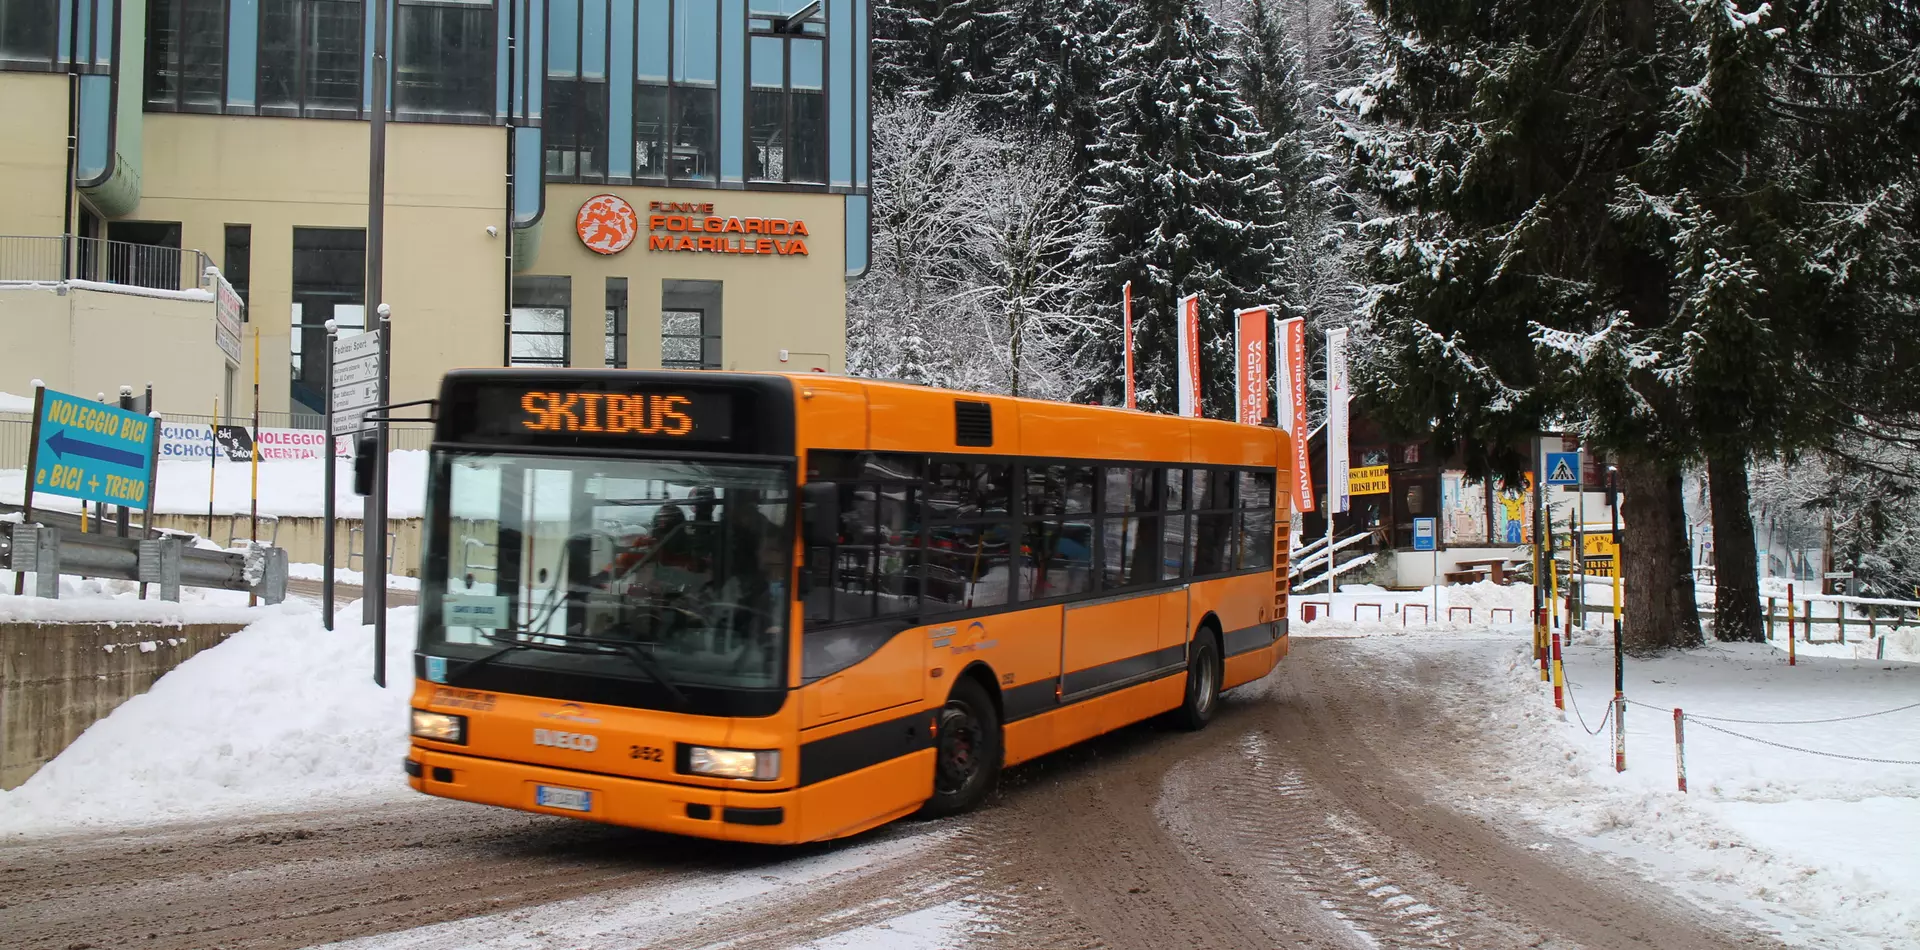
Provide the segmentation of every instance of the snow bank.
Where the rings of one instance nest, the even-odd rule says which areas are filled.
[[[1792,668],[1768,645],[1724,644],[1649,660],[1628,659],[1627,772],[1613,771],[1610,729],[1601,726],[1611,698],[1612,650],[1598,643],[1575,645],[1565,653],[1572,712],[1561,722],[1523,634],[1511,647],[1468,645],[1487,658],[1484,678],[1451,686],[1448,701],[1488,726],[1483,739],[1499,767],[1491,773],[1454,771],[1442,777],[1451,796],[1492,819],[1507,820],[1516,814],[1612,855],[1636,860],[1698,901],[1753,913],[1791,941],[1826,948],[1920,947],[1920,765],[1876,764],[1860,757],[1920,763],[1920,707],[1888,715],[1799,725],[1717,722],[1711,724],[1777,746],[1740,738],[1689,720],[1686,732],[1687,795],[1676,790],[1673,707],[1694,715],[1779,723],[1852,717],[1920,703],[1920,666],[1806,656]],[[1788,751],[1783,745],[1857,758],[1845,759]],[[1407,648],[1382,638],[1376,648],[1396,653]]]
[[[34,406],[34,398],[30,396],[21,396],[5,392],[0,392],[0,412],[25,414],[30,416]]]
[[[309,809],[328,800],[409,795],[399,764],[405,754],[414,608],[397,608],[389,613],[388,689],[371,683],[371,627],[347,627],[327,633],[312,607],[289,607],[270,614],[215,648],[196,655],[93,726],[20,788],[0,794],[0,834],[59,832],[82,826],[146,824],[235,813]]]
[[[1294,593],[1289,599],[1290,633],[1302,637],[1343,637],[1361,635],[1495,635],[1506,636],[1506,630],[1527,625],[1532,607],[1533,587],[1525,584],[1500,585],[1485,581],[1472,584],[1431,587],[1413,591],[1395,591],[1374,585],[1342,584],[1329,609],[1326,593]],[[1303,620],[1304,605],[1315,604],[1316,619],[1310,623]],[[1492,611],[1497,608],[1503,611],[1495,624]]]
[[[282,517],[321,517],[324,512],[325,459],[263,461],[259,466],[260,514]],[[206,515],[208,508],[210,466],[205,460],[165,459],[160,461],[156,489],[157,511],[167,514]],[[389,467],[389,514],[395,518],[415,518],[423,515],[428,452],[417,450],[391,452]],[[220,461],[213,475],[213,508],[217,515],[246,515],[250,510],[253,480],[251,463]],[[339,516],[358,519],[365,500],[353,493],[351,461],[342,459],[333,461],[338,466],[335,495]],[[22,504],[24,488],[24,470],[0,470],[0,502]],[[79,511],[77,500],[39,493],[35,505],[62,511]]]
[[[288,574],[291,579],[318,581],[323,580],[323,572],[322,565],[311,563],[293,563],[289,565]],[[364,576],[361,572],[339,567],[335,567],[335,584],[360,586],[364,585]],[[387,588],[391,590],[420,590],[420,578],[389,574]]]
[[[312,608],[291,603],[248,608],[246,592],[182,587],[179,603],[160,601],[157,585],[149,588],[147,601],[139,598],[139,584],[129,581],[61,576],[59,600],[13,595],[15,573],[0,569],[0,618],[0,622],[137,622],[167,624],[232,623],[250,624],[288,611],[303,612]]]

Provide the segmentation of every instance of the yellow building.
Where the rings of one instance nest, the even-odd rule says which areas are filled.
[[[383,295],[393,314],[393,399],[429,398],[448,368],[516,364],[844,371],[845,280],[864,271],[868,247],[868,0],[387,0],[390,31]],[[312,425],[326,404],[322,349],[329,318],[349,331],[365,325],[373,7],[364,0],[7,0],[0,9],[0,329],[0,390],[25,393],[30,378],[82,394],[154,382],[159,407],[202,413],[214,397],[247,409],[254,337],[260,342],[262,409]],[[240,360],[215,345],[216,308],[202,273],[216,266],[247,304]]]

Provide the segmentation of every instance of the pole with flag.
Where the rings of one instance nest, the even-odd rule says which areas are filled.
[[[1280,424],[1293,438],[1293,481],[1291,487],[1294,509],[1302,513],[1316,511],[1316,505],[1311,474],[1308,417],[1308,372],[1305,349],[1304,320],[1298,317],[1279,321],[1276,333],[1278,383],[1277,396]]]
[[[1137,408],[1134,364],[1132,282],[1128,281],[1123,286],[1123,347],[1124,369],[1124,407],[1131,410]]]
[[[1344,328],[1332,328],[1326,332],[1328,408],[1326,428],[1326,451],[1328,504],[1324,513],[1328,551],[1328,607],[1330,616],[1333,609],[1333,596],[1336,591],[1337,557],[1335,550],[1334,516],[1349,511],[1348,405],[1349,385],[1344,347],[1348,331]]]
[[[1268,308],[1260,307],[1235,311],[1237,419],[1241,424],[1262,425],[1267,417],[1266,391],[1268,340]]]
[[[1199,343],[1199,306],[1197,293],[1180,298],[1177,325],[1178,395],[1178,414],[1195,418],[1201,415]]]

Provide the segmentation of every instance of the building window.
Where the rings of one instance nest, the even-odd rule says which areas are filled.
[[[146,99],[147,108],[170,111],[220,111],[224,98],[226,15],[224,0],[147,0]]]
[[[393,101],[395,114],[432,115],[491,116],[495,108],[495,26],[497,17],[491,0],[400,0],[396,13]]]
[[[265,115],[360,116],[363,104],[361,85],[363,68],[364,4],[355,0],[262,0],[260,14],[258,91],[259,111]]]
[[[825,41],[818,36],[825,29],[816,12],[813,19],[797,20],[755,13],[750,43],[749,152],[747,164],[750,177],[757,181],[824,183],[826,172],[826,97],[824,79]]]
[[[44,68],[52,64],[57,55],[58,7],[56,0],[0,0],[0,63],[13,62],[31,64]]]
[[[365,288],[365,233],[362,229],[294,228],[293,233],[290,368],[291,409],[296,413],[325,414],[327,405],[326,353],[326,322],[334,320],[342,336],[366,329]]]
[[[606,293],[605,366],[609,368],[627,368],[628,305],[628,282],[626,277],[608,277],[606,283]]]
[[[608,0],[552,0],[546,5],[547,73],[544,83],[541,125],[545,151],[546,177],[552,180],[604,181],[607,167],[609,97],[606,66],[608,58]]]
[[[719,131],[718,112],[719,44],[717,0],[641,0],[637,25],[636,87],[634,101],[635,178],[696,182],[716,181]]]
[[[514,277],[509,365],[566,366],[569,362],[571,295],[571,278],[566,276]]]
[[[223,275],[232,286],[245,307],[249,307],[251,229],[250,225],[227,225],[225,229],[225,249],[223,257]],[[243,318],[250,321],[250,310],[243,310]]]
[[[668,280],[663,282],[661,356],[661,367],[669,369],[722,369],[721,310],[721,281]]]

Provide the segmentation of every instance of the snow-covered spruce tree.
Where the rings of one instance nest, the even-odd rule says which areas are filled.
[[[1088,148],[1096,137],[1098,90],[1111,54],[1098,40],[1119,13],[1117,0],[1011,0],[1005,4],[1004,26],[993,45],[994,73],[978,84],[983,114],[991,125],[1011,131],[1067,142],[1073,146],[1069,153],[1074,174],[1084,173]]]
[[[961,97],[980,93],[979,82],[995,72],[995,46],[1005,29],[1007,17],[1002,0],[880,0],[873,5],[873,87],[877,100],[903,96],[919,99],[938,109]]]
[[[1515,451],[1552,418],[1617,454],[1626,498],[1627,635],[1632,649],[1648,651],[1700,642],[1681,494],[1680,465],[1695,449],[1682,380],[1663,370],[1662,331],[1671,324],[1672,270],[1614,214],[1614,204],[1660,132],[1661,108],[1693,40],[1684,11],[1660,0],[1610,0],[1578,5],[1549,0],[1513,0],[1467,5],[1441,0],[1371,0],[1369,7],[1386,34],[1389,69],[1351,99],[1374,123],[1353,128],[1354,153],[1392,214],[1379,222],[1368,261],[1373,280],[1355,368],[1356,388],[1380,420],[1405,432],[1433,431],[1442,445],[1461,444],[1476,475],[1525,465]]]
[[[1202,404],[1208,415],[1230,418],[1234,407],[1231,314],[1235,308],[1273,302],[1283,290],[1280,265],[1286,251],[1281,190],[1270,162],[1272,146],[1232,81],[1233,64],[1219,29],[1194,0],[1140,0],[1126,5],[1099,42],[1114,53],[1098,108],[1100,136],[1087,177],[1087,240],[1077,259],[1092,269],[1096,296],[1085,310],[1117,312],[1124,283],[1132,280],[1135,305],[1136,370],[1142,407],[1171,411],[1175,404],[1175,319],[1179,297],[1201,294]],[[1085,359],[1101,369],[1078,395],[1113,405],[1123,395],[1118,334],[1103,332],[1082,336]]]

